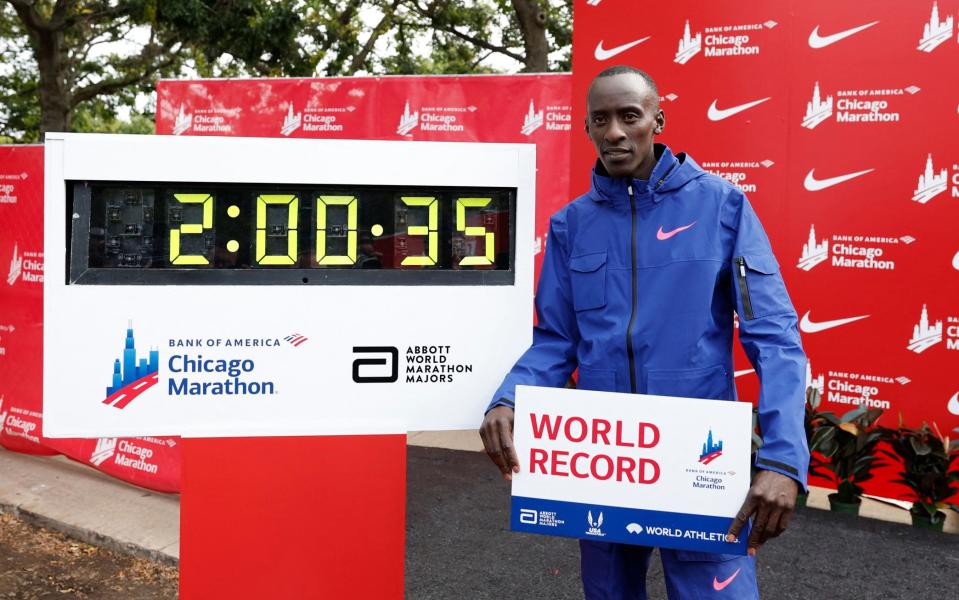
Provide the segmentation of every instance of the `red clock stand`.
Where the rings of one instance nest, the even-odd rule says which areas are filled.
[[[401,599],[404,592],[406,476],[406,435],[387,435],[182,439],[182,458],[180,598],[184,600],[305,599]]]

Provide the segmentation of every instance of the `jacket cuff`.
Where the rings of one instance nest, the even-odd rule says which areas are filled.
[[[514,408],[514,402],[508,398],[502,397],[491,403],[487,408],[484,415],[494,408],[501,406],[505,406],[509,408]]]
[[[776,472],[794,479],[799,484],[799,493],[808,493],[808,490],[806,473],[802,472],[794,466],[783,462],[757,455],[755,462],[755,468]]]

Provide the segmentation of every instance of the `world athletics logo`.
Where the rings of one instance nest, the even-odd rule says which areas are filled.
[[[699,462],[704,465],[707,465],[718,457],[722,455],[723,442],[720,439],[714,442],[711,428],[706,441],[703,445],[701,454],[699,458]]]
[[[106,399],[102,402],[116,408],[122,409],[144,392],[157,383],[159,355],[158,350],[154,349],[149,350],[148,358],[137,358],[132,323],[129,323],[127,330],[122,359],[115,359],[112,380],[112,384],[106,388]]]

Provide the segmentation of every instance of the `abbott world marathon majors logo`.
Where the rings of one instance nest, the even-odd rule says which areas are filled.
[[[927,305],[923,304],[918,323],[913,326],[912,334],[908,341],[907,349],[918,354],[922,353],[931,348],[945,342],[946,350],[959,350],[959,316],[954,315],[946,316],[945,320],[938,318],[934,320],[930,317]]]
[[[404,383],[413,384],[453,383],[459,375],[470,374],[474,371],[471,363],[460,363],[455,361],[455,352],[450,345],[412,345],[405,347],[401,358],[400,348],[393,346],[353,346],[352,380],[356,383],[394,383],[399,381],[401,372]]]
[[[410,136],[414,130],[418,129],[422,131],[437,132],[460,132],[465,131],[465,125],[461,122],[466,114],[473,113],[478,110],[476,106],[451,106],[445,107],[423,106],[413,111],[407,99],[396,130],[397,135]]]
[[[561,131],[566,132],[571,130],[571,125],[572,119],[570,106],[558,105],[550,105],[537,111],[533,100],[531,98],[528,112],[524,115],[524,119],[520,131],[522,135],[529,136],[534,132],[544,126],[546,131]]]
[[[835,121],[839,123],[883,123],[900,122],[907,96],[913,96],[921,91],[919,87],[912,85],[902,88],[879,88],[841,89],[831,93],[824,93],[820,86],[820,82],[816,81],[813,87],[811,100],[807,102],[801,125],[810,130],[835,116]]]
[[[761,161],[704,161],[701,165],[703,169],[729,182],[744,193],[757,193],[759,189],[756,177],[761,174],[763,170],[768,169],[775,165],[774,161],[766,159]]]
[[[7,283],[10,287],[22,282],[26,284],[42,286],[44,279],[44,257],[43,252],[35,251],[21,251],[19,244],[15,242],[13,246],[11,258],[8,263]]]
[[[897,264],[891,255],[903,246],[907,246],[915,242],[916,238],[906,235],[901,237],[836,234],[817,239],[815,225],[811,225],[808,238],[803,244],[801,254],[796,267],[807,272],[823,262],[833,267],[867,270],[894,270]]]
[[[920,204],[926,204],[934,198],[948,191],[951,198],[959,198],[959,163],[952,163],[951,172],[941,165],[937,170],[932,153],[928,153],[923,170],[918,178],[917,184],[912,196],[912,200]]]
[[[678,43],[678,48],[673,61],[679,64],[685,64],[700,53],[706,58],[752,56],[760,54],[761,49],[758,38],[764,32],[774,28],[779,24],[771,20],[762,23],[706,26],[702,31],[693,32],[688,18],[685,22],[683,33]]]

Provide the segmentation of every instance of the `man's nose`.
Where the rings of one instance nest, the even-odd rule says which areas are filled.
[[[618,119],[612,119],[608,128],[605,134],[606,141],[610,143],[615,143],[621,141],[626,137],[625,132]]]

